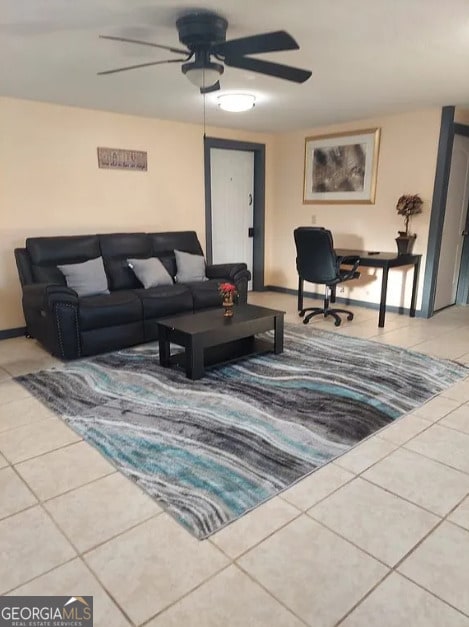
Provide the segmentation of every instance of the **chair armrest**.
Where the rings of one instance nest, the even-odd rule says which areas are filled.
[[[78,305],[78,295],[74,290],[63,285],[45,284],[30,284],[23,287],[23,304],[25,307],[43,310],[52,310],[55,303],[66,303],[74,305]]]
[[[355,278],[358,278],[360,275],[357,270],[360,264],[360,256],[338,256],[337,259],[338,269],[342,265],[348,265],[352,266],[350,269],[343,272],[342,273],[341,281],[344,281]]]

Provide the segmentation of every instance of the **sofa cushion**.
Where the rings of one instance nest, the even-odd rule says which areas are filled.
[[[57,265],[81,263],[101,256],[99,241],[97,235],[87,235],[83,236],[64,236],[27,238],[26,243],[26,248],[30,257],[33,277],[35,282],[40,283],[58,284],[65,285],[65,276],[58,270]]]
[[[143,308],[143,315],[144,319],[153,319],[193,310],[193,300],[192,295],[187,286],[177,285],[162,286],[146,289],[135,290],[135,294],[140,298]]]
[[[89,296],[101,294],[109,294],[107,278],[104,268],[102,257],[75,264],[59,265],[58,269],[62,272],[65,277],[67,286],[75,291],[79,297],[84,296]]]
[[[159,259],[154,257],[146,259],[128,259],[127,261],[129,266],[133,271],[145,289],[163,285],[173,285],[173,281],[172,277]]]
[[[177,272],[176,261],[174,251],[175,249],[197,255],[204,255],[195,231],[179,231],[174,232],[149,233],[148,237],[151,243],[152,251],[152,256],[158,257],[173,278],[175,277]]]
[[[213,279],[215,280],[208,280],[201,282],[190,283],[185,286],[191,291],[193,302],[194,310],[197,310],[210,307],[215,307],[220,306],[222,302],[222,298],[218,290],[220,284],[220,280]]]
[[[176,259],[177,273],[175,279],[177,283],[186,283],[206,280],[205,268],[206,266],[204,256],[183,252],[185,251],[174,250]]]
[[[79,299],[79,306],[78,310],[79,324],[81,330],[86,330],[116,326],[141,321],[142,317],[142,305],[138,296],[133,291],[117,291],[109,294],[83,297]]]
[[[127,258],[147,258],[152,256],[151,247],[151,242],[145,233],[118,233],[116,234],[107,234],[99,235],[100,246],[108,278],[111,291],[118,290],[126,290],[140,288],[142,284],[127,263]]]

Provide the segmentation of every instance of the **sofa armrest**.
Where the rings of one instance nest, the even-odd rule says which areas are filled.
[[[23,286],[23,308],[29,334],[40,341],[55,355],[63,359],[73,359],[81,356],[81,346],[78,313],[79,298],[76,292],[64,285],[42,284],[32,284]]]
[[[238,292],[238,303],[247,303],[247,291],[248,283],[251,278],[251,274],[245,263],[227,263],[225,264],[214,264],[206,266],[206,276],[210,279],[216,279],[232,281],[236,287]]]
[[[66,303],[70,305],[78,305],[78,295],[74,290],[63,285],[43,284],[30,284],[23,287],[23,304],[25,308],[31,308],[51,311],[56,303]]]
[[[206,266],[206,276],[210,279],[230,279],[234,280],[238,276],[250,279],[250,273],[247,269],[247,265],[244,263],[226,263],[224,264],[214,264]]]

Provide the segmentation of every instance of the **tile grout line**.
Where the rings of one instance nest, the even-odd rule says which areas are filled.
[[[78,559],[91,574],[102,588],[119,610],[128,621],[132,627],[136,627],[136,624],[130,617],[124,609],[118,602],[114,596],[97,576],[82,556],[83,555],[78,555]]]
[[[283,601],[277,598],[272,591],[267,588],[251,574],[247,571],[239,564],[235,561],[235,566],[253,582],[261,588],[271,597],[291,614],[297,618],[300,622],[309,627],[315,627],[310,625],[307,621],[300,616],[291,608]]]
[[[208,537],[207,540],[210,544],[214,546],[219,550],[229,559],[234,563],[249,552],[255,548],[256,548],[266,540],[274,535],[279,531],[283,529],[291,523],[300,518],[304,514],[305,513],[294,506],[292,506],[299,511],[294,517],[285,522],[260,540],[245,550],[235,557],[230,556],[222,547],[218,546],[212,538],[212,536]],[[211,534],[216,536],[216,531],[215,534]],[[233,521],[233,525],[234,523],[237,521]]]
[[[114,469],[101,475],[74,487],[68,489],[63,492],[41,499],[41,503],[48,503],[53,500],[62,497],[80,489],[84,487],[88,486],[112,475],[118,472],[116,469]]]
[[[310,509],[320,503],[334,494],[343,487],[347,485],[357,478],[357,475],[350,473],[353,475],[349,479],[335,488],[330,492],[313,503],[314,504],[308,505],[304,510],[297,505],[288,500],[282,494],[285,494],[286,491],[283,493],[278,495],[279,498],[282,498],[282,500],[295,507],[302,513],[306,513]],[[346,469],[340,466],[341,471]],[[316,472],[320,470],[324,467],[320,467]],[[332,460],[331,464],[335,463]],[[310,476],[314,475],[313,472]],[[351,472],[350,470],[346,472]]]
[[[75,555],[62,562],[31,578],[16,585],[12,588],[10,588],[0,593],[0,596],[8,596],[17,589],[33,582],[39,578],[50,573],[63,566],[75,560],[79,556]]]
[[[176,599],[153,615],[146,619],[142,622],[138,623],[138,627],[143,627],[156,618],[164,613],[204,585],[217,577],[234,564],[230,560],[230,562],[213,573],[206,579],[205,579]]]
[[[0,521],[6,520],[39,504],[45,504],[57,498],[64,496],[91,484],[117,473],[117,471],[115,470],[95,478],[91,480],[60,493],[45,499],[40,498],[33,490],[29,483],[26,480],[19,472],[15,466],[11,465],[0,469],[0,473],[7,468],[11,468],[15,473],[27,487],[30,492],[37,498],[37,502],[1,518]]]
[[[378,589],[384,582],[387,579],[393,574],[394,570],[389,570],[382,578],[368,590],[366,594],[347,611],[332,627],[337,627],[353,613],[366,599],[372,595],[374,591]]]
[[[36,505],[41,508],[52,522],[57,529],[65,538],[76,553],[73,557],[34,577],[15,586],[6,593],[10,592],[21,586],[26,585],[53,571],[75,559],[80,559],[87,567],[104,590],[132,625],[136,624],[132,621],[125,611],[110,592],[104,583],[93,570],[86,560],[86,554],[98,548],[109,541],[117,538],[121,535],[156,517],[163,512],[159,512],[144,520],[140,521],[136,524],[126,529],[85,551],[81,552],[63,530],[47,509],[43,507],[42,502]]]
[[[24,462],[28,462],[39,457],[44,457],[44,455],[48,455],[50,453],[54,453],[55,451],[59,451],[63,449],[78,443],[80,442],[84,442],[83,438],[78,439],[73,442],[68,442],[67,444],[63,444],[57,447],[44,452],[37,455],[33,455],[32,457],[27,457],[24,459],[19,459],[14,462],[9,459],[0,447],[0,452],[5,458],[11,466],[17,466]],[[22,427],[18,427],[19,430]],[[7,433],[5,430],[3,433]],[[24,426],[29,426],[28,424]]]
[[[404,496],[395,492],[391,489],[376,482],[364,476],[360,476],[361,479],[374,486],[393,496],[398,498],[411,505],[419,509],[424,512],[432,515],[442,519],[445,515],[435,512],[427,508],[420,504],[415,502]],[[469,491],[464,494],[463,500],[469,495]]]
[[[400,575],[421,589],[430,594],[441,602],[455,610],[464,616],[468,616],[465,612],[450,603],[408,576],[398,570],[401,564],[411,556],[423,543],[427,539],[445,522],[453,524],[448,518],[461,504],[468,496],[465,496],[448,512],[446,516],[439,521],[425,536],[420,539],[418,543],[401,558],[395,565],[391,566],[385,565],[390,569],[386,576],[349,610],[333,627],[337,627],[356,609],[360,606],[383,581],[393,573]],[[343,537],[335,531],[330,529],[332,531],[341,537]],[[319,523],[328,528],[324,523]],[[356,547],[358,548],[363,551],[362,547]],[[375,559],[378,558],[371,556]]]
[[[360,479],[390,495],[397,498],[418,509],[437,518],[442,519],[443,517],[442,515],[433,511],[428,509],[420,504],[416,503],[404,496],[392,491],[389,487],[383,486],[364,476],[360,475]]]
[[[450,430],[469,437],[469,433],[468,432],[453,426],[446,424],[444,424],[439,421],[438,422],[434,424],[438,424],[440,426]],[[443,420],[448,417],[446,416],[441,419],[442,420]]]
[[[401,447],[407,451],[414,453],[428,460],[436,462],[447,468],[464,474],[469,476],[469,470],[464,470],[455,466],[452,466],[442,461],[421,452],[415,450],[411,448],[407,448],[407,443]]]
[[[29,485],[29,483],[24,480],[19,474],[16,468],[13,465],[6,467],[11,469],[14,474],[19,480],[27,489],[30,494],[37,500],[28,506],[14,512],[4,517],[0,518],[0,523],[16,515],[33,508],[40,504],[40,502],[36,494]],[[1,472],[5,468],[1,468],[0,471]]]

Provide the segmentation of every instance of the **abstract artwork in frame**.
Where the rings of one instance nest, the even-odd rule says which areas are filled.
[[[376,184],[380,134],[380,128],[374,128],[344,133],[307,137],[305,141],[304,188],[303,203],[332,204],[348,203],[373,204],[375,200]]]

